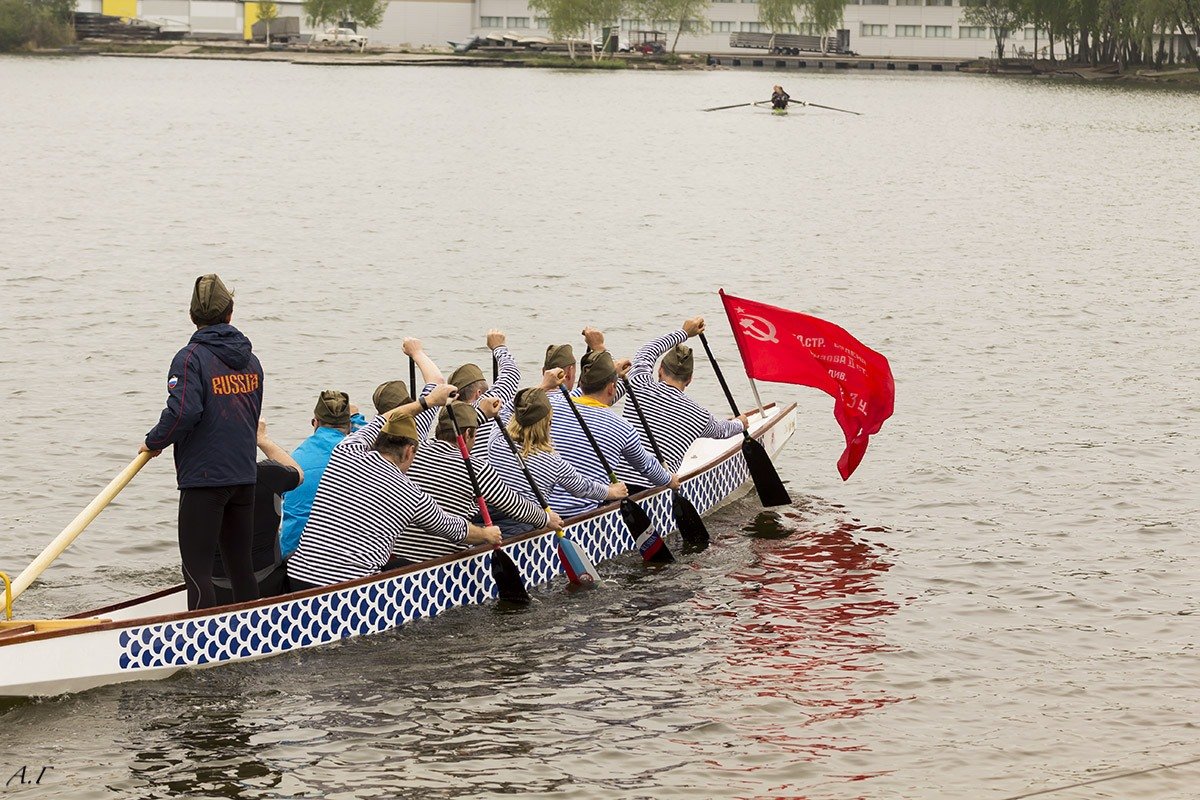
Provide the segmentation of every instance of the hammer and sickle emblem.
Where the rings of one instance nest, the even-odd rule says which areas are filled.
[[[776,336],[776,328],[773,323],[766,319],[758,316],[750,315],[743,315],[740,320],[740,325],[744,328],[747,335],[759,341],[778,343]]]

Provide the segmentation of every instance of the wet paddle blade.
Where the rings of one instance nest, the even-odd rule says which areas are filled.
[[[557,540],[559,556],[570,583],[585,586],[592,586],[600,579],[597,571],[584,551],[575,543],[559,533]]]
[[[784,486],[770,457],[761,443],[755,439],[747,437],[743,440],[742,450],[762,505],[766,507],[791,504],[791,498]]]
[[[710,542],[710,537],[702,518],[694,506],[679,490],[673,492],[672,503],[673,516],[677,527],[685,544],[695,546],[705,546]]]
[[[493,576],[498,588],[499,599],[506,602],[526,604],[530,602],[530,598],[520,574],[510,556],[501,549],[497,548],[492,551],[491,566]]]
[[[645,562],[664,563],[672,563],[674,559],[658,531],[654,527],[650,519],[644,510],[634,502],[627,498],[622,501],[620,508],[622,516],[630,532],[635,537],[635,544]]]

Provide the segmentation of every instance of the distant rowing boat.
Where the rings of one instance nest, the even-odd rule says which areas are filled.
[[[162,679],[182,670],[251,660],[381,632],[459,606],[479,604],[498,596],[490,565],[492,549],[483,545],[451,556],[354,581],[249,603],[188,612],[183,585],[59,620],[0,623],[0,696],[29,697],[58,695],[121,682]],[[703,515],[735,497],[747,486],[748,471],[739,436],[728,440],[701,439],[692,445],[682,466],[683,490]],[[616,504],[568,520],[567,533],[597,564],[635,549]],[[513,538],[503,544],[529,586],[545,585],[563,573],[552,530],[543,530]],[[751,433],[774,457],[795,431],[795,405],[779,408],[771,404],[750,415]],[[661,531],[672,530],[671,494],[666,488],[651,490],[636,496]]]

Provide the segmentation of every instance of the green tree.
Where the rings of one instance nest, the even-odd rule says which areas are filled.
[[[54,47],[69,43],[74,39],[72,23],[75,0],[0,0],[0,52],[31,47]]]
[[[318,28],[328,25],[337,25],[344,21],[352,21],[364,27],[374,28],[379,26],[387,9],[388,0],[304,0],[303,7],[306,18],[310,26]]]
[[[972,0],[971,4],[963,3],[965,7],[962,13],[962,19],[972,25],[991,27],[996,41],[997,58],[1003,58],[1005,42],[1013,30],[1023,25],[1026,20],[1025,11],[1020,0]]]
[[[549,34],[555,38],[567,41],[570,59],[575,60],[575,41],[586,33],[588,24],[582,3],[578,0],[529,0],[529,8],[548,18]]]
[[[844,18],[844,0],[759,0],[759,20],[774,33],[786,30],[800,21],[812,23],[815,29],[821,32],[823,50],[828,34],[841,26]]]
[[[258,20],[265,22],[266,28],[266,43],[269,48],[271,41],[271,25],[272,21],[278,18],[279,9],[276,3],[271,0],[259,0],[258,7]]]
[[[710,0],[634,0],[629,10],[641,19],[669,21],[677,27],[671,50],[675,53],[681,33],[686,29],[693,33],[705,33],[712,27],[707,15]]]

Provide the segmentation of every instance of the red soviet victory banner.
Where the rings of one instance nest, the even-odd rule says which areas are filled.
[[[760,380],[803,385],[821,389],[835,399],[834,414],[846,437],[846,448],[837,464],[842,479],[847,480],[862,460],[871,434],[877,433],[894,410],[894,381],[887,358],[864,345],[842,328],[819,318],[761,303],[727,295],[721,290],[721,297],[749,377]]]

